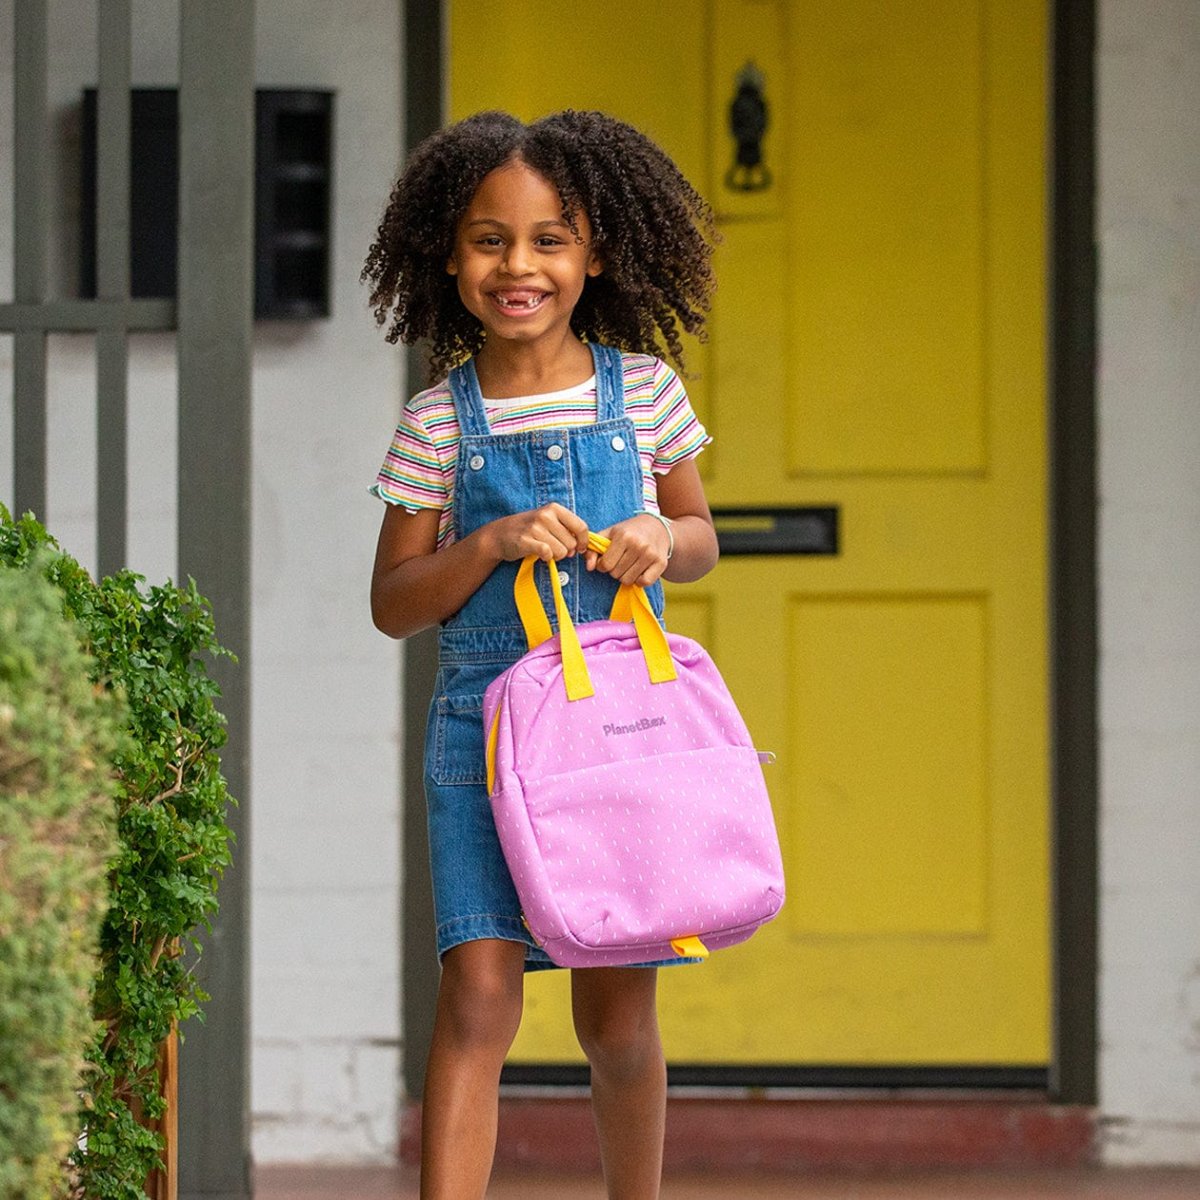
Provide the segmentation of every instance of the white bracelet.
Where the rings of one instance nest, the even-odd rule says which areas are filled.
[[[671,560],[674,550],[674,537],[672,527],[672,520],[660,513],[649,510],[644,510],[645,514],[655,518],[662,523],[668,534],[669,542],[667,554],[667,562]]]

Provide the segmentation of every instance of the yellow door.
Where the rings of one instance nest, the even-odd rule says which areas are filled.
[[[710,579],[669,591],[668,627],[700,637],[714,652],[760,746],[779,755],[768,775],[788,871],[789,899],[782,916],[743,947],[719,953],[707,965],[661,971],[662,1021],[670,1060],[697,1064],[1042,1065],[1049,1059],[1049,918],[1045,379],[1047,0],[609,0],[578,20],[529,0],[451,0],[450,116],[499,106],[527,119],[561,107],[600,107],[645,129],[671,153],[718,210],[723,235],[710,343],[693,349],[691,394],[716,441],[701,459],[713,508],[772,510],[723,520],[727,532],[805,530],[804,508],[837,510],[836,554],[726,555]],[[526,1019],[512,1057],[523,1062],[576,1062],[564,972],[529,979]],[[750,192],[730,187],[729,106],[746,69],[761,76],[770,122],[761,150],[770,185]]]

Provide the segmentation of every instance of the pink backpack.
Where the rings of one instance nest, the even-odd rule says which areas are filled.
[[[499,839],[532,935],[559,966],[610,966],[696,956],[743,941],[778,912],[785,898],[781,855],[760,757],[718,671],[702,647],[689,638],[663,633],[642,588],[621,587],[610,619],[573,627],[555,570],[549,570],[560,633],[553,637],[533,579],[536,558],[528,558],[518,572],[514,596],[532,649],[488,686],[484,701],[489,791]],[[593,549],[604,550],[605,541],[593,534]]]

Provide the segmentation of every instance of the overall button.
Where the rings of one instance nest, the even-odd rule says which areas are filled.
[[[570,576],[568,572],[561,569],[558,573],[558,578],[561,585],[565,586],[569,584],[570,580]]]
[[[468,464],[471,470],[479,471],[484,465],[485,461],[483,456],[475,453],[469,460]]]
[[[616,451],[623,451],[626,446],[625,440],[619,435],[612,437],[611,444],[612,448]]]
[[[559,461],[563,456],[564,451],[562,446],[558,444],[552,444],[546,449],[546,457],[552,461]]]

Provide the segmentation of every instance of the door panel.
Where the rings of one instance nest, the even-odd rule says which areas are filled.
[[[785,617],[791,658],[786,753],[795,770],[797,795],[791,812],[788,925],[796,937],[982,936],[986,925],[987,873],[985,735],[986,600],[983,596],[871,597],[791,597]]]
[[[562,107],[602,107],[652,133],[706,193],[719,216],[718,286],[708,343],[691,348],[689,392],[716,441],[700,458],[713,507],[837,505],[842,539],[837,555],[727,556],[705,581],[669,589],[668,625],[712,649],[759,745],[779,755],[767,774],[788,868],[789,900],[780,918],[744,946],[660,974],[661,1017],[669,1058],[688,1063],[1040,1065],[1050,1055],[1045,390],[1046,0],[719,0],[651,5],[612,0],[581,22],[547,21],[542,7],[510,0],[451,0],[451,116],[501,106],[527,118]],[[565,971],[529,978],[526,1016],[513,1056],[525,1062],[577,1061]],[[761,147],[771,186],[739,192],[725,180],[735,152],[726,114],[746,66],[761,73],[771,121]]]
[[[865,4],[824,4],[807,9],[803,31],[791,40],[788,154],[797,172],[790,213],[795,234],[787,300],[791,308],[790,393],[795,399],[788,465],[792,473],[973,471],[983,467],[983,344],[986,279],[984,257],[985,185],[983,21],[979,2],[899,5],[883,0]]]

